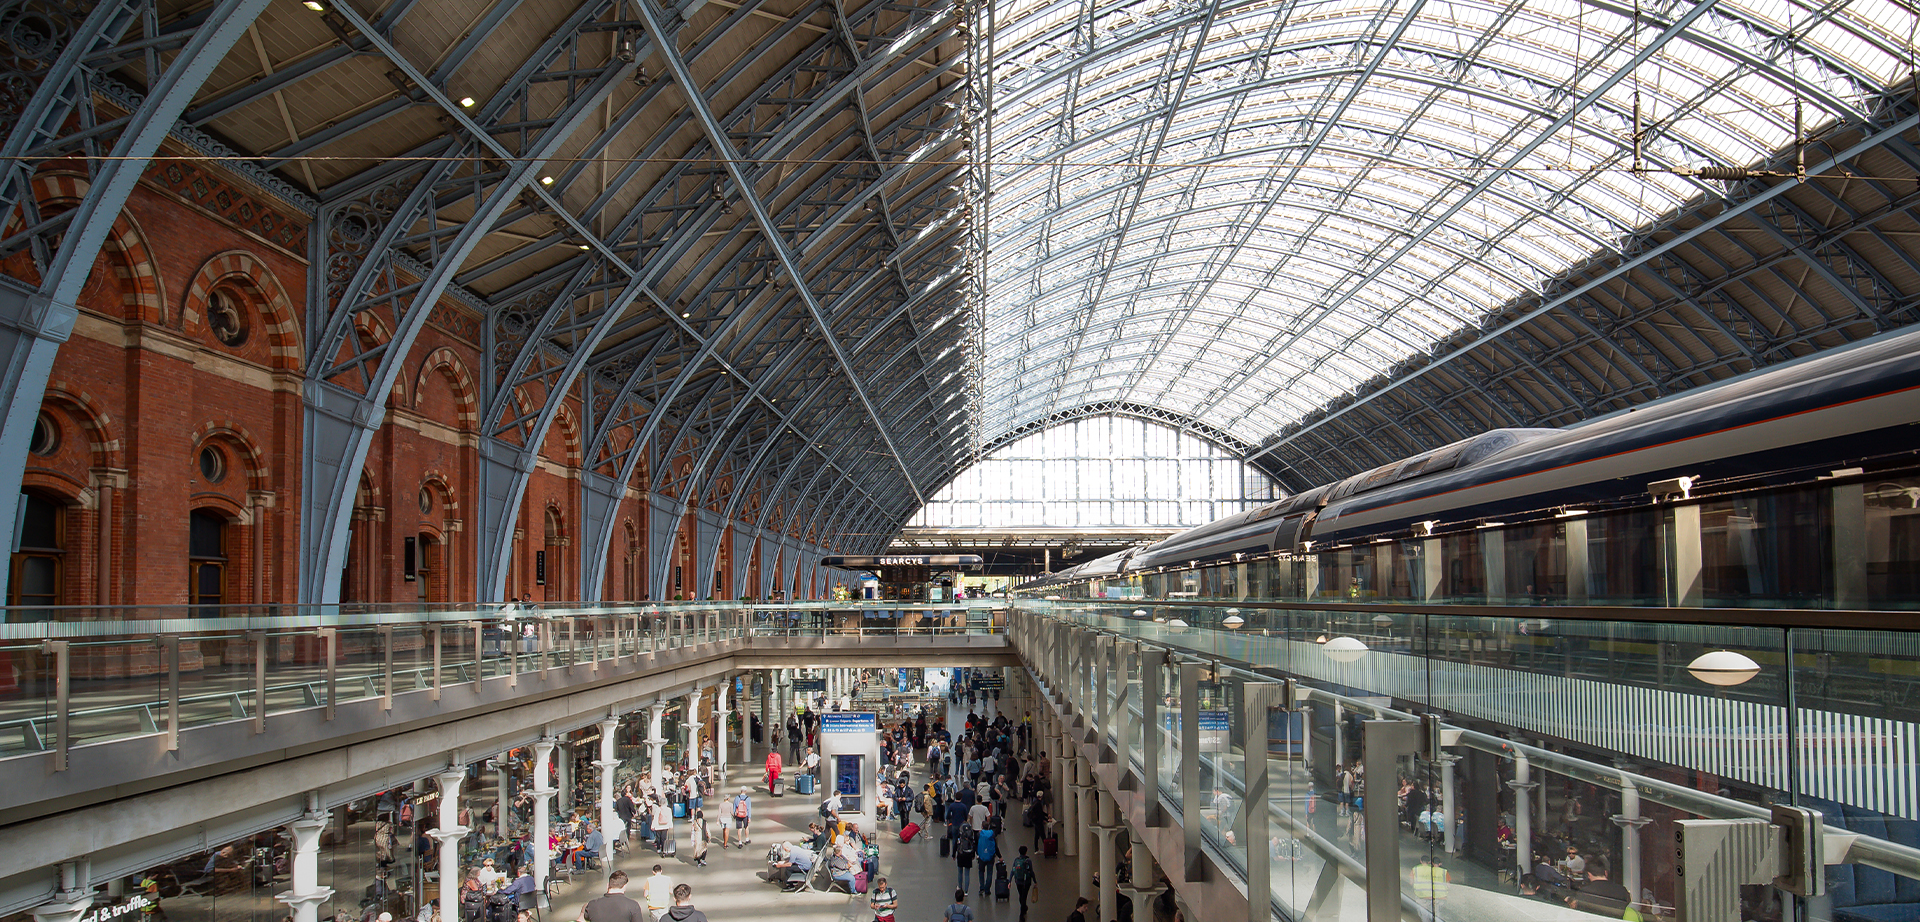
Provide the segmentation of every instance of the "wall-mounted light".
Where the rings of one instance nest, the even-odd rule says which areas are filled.
[[[1555,515],[1556,518],[1571,518],[1584,516],[1588,514],[1588,510],[1582,509],[1569,508],[1558,511]]]
[[[1692,486],[1700,479],[1696,476],[1684,476],[1650,483],[1647,488],[1654,501],[1671,500],[1684,500],[1690,498]]]
[[[1414,534],[1418,536],[1431,536],[1434,530],[1440,523],[1438,520],[1426,520],[1414,523]]]
[[[1226,617],[1222,620],[1222,625],[1231,630],[1237,630],[1245,625],[1245,620],[1240,614],[1240,610],[1236,608],[1230,608],[1226,610]]]
[[[1368,647],[1358,639],[1346,636],[1341,636],[1328,641],[1323,646],[1323,650],[1329,658],[1342,663],[1354,662],[1369,652]]]
[[[1704,653],[1688,664],[1687,669],[1690,674],[1703,683],[1725,687],[1736,686],[1747,682],[1759,673],[1760,667],[1754,660],[1738,652],[1726,650]]]

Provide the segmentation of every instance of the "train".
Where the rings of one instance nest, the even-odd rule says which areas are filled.
[[[1419,542],[1492,533],[1504,555],[1509,542],[1568,541],[1564,527],[1547,537],[1534,526],[1614,515],[1614,527],[1596,529],[1621,544],[1652,524],[1623,531],[1620,523],[1667,503],[1710,507],[1708,565],[1758,566],[1753,535],[1755,513],[1717,514],[1727,498],[1855,484],[1864,504],[1891,514],[1920,504],[1920,481],[1909,481],[1920,438],[1920,327],[1891,332],[1561,428],[1497,429],[1429,450],[1023,584],[1015,592],[1030,596],[1058,594],[1068,587],[1094,587],[1074,595],[1308,598],[1338,594],[1359,597],[1362,579],[1376,585],[1365,597],[1543,596],[1555,578],[1555,566],[1524,558],[1514,588],[1457,593],[1420,582]],[[1309,587],[1317,573],[1296,573],[1290,590],[1268,585],[1250,594],[1243,574],[1228,570],[1217,579],[1244,582],[1227,593],[1201,584],[1196,575],[1224,563],[1326,559],[1342,580]],[[1613,547],[1594,552],[1618,559],[1558,566],[1559,578],[1658,565],[1630,560],[1633,548]],[[1888,593],[1920,599],[1916,561],[1901,559],[1882,568],[1896,577]],[[1568,586],[1561,596],[1585,601],[1618,596],[1617,586]],[[1383,544],[1406,546],[1392,559],[1358,553],[1336,560],[1325,555]],[[1901,515],[1892,545],[1920,538],[1920,516]],[[1888,550],[1897,557],[1920,557],[1920,547]],[[1456,559],[1438,572],[1451,577],[1464,570]],[[1773,590],[1805,596],[1810,590],[1799,584]],[[1188,575],[1143,583],[1142,577],[1169,573]],[[1491,539],[1473,544],[1484,558]],[[1792,515],[1781,511],[1771,521],[1784,524]]]

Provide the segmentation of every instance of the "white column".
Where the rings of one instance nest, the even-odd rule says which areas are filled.
[[[599,770],[599,798],[600,828],[608,844],[608,854],[602,857],[603,863],[611,865],[611,842],[620,835],[623,830],[615,830],[619,820],[614,808],[614,776],[620,762],[615,755],[615,737],[619,723],[617,717],[610,717],[599,722],[600,735],[599,758],[595,763]]]
[[[276,895],[275,900],[288,904],[293,922],[317,922],[318,906],[332,897],[332,888],[319,886],[317,857],[320,835],[329,823],[329,814],[319,809],[318,798],[310,796],[307,812],[286,827],[292,842],[289,889]]]
[[[575,751],[571,741],[561,741],[557,754],[556,779],[559,798],[558,806],[561,813],[568,813],[573,807],[573,793],[574,783],[573,772]]]
[[[1455,766],[1461,759],[1460,755],[1442,754],[1440,758],[1442,769],[1442,808],[1443,850],[1450,855],[1458,855],[1460,843],[1456,842],[1456,783]]]
[[[686,710],[682,723],[685,740],[683,764],[698,765],[701,722],[699,716],[699,706],[702,699],[702,689],[696,689],[688,695]]]
[[[714,776],[716,788],[724,788],[727,782],[728,746],[728,726],[731,706],[734,702],[733,687],[734,681],[731,676],[724,677],[716,689],[715,708],[716,731],[713,746],[715,753]]]
[[[1097,830],[1100,885],[1098,898],[1100,910],[1098,918],[1115,920],[1118,916],[1118,890],[1117,873],[1119,853],[1116,838],[1126,830],[1120,823],[1115,802],[1109,793],[1095,788],[1094,794],[1097,805]],[[1136,911],[1145,908],[1136,904]]]
[[[458,824],[459,792],[466,773],[456,768],[434,775],[439,787],[439,810],[440,826],[432,835],[439,843],[439,896],[443,921],[460,919],[459,898],[460,876],[459,855],[460,843],[468,829]]]
[[[1532,866],[1531,857],[1531,811],[1530,792],[1539,785],[1530,780],[1530,764],[1525,754],[1516,752],[1514,762],[1514,780],[1508,783],[1515,792],[1515,857],[1518,875],[1529,873]]]
[[[496,758],[497,820],[497,838],[504,840],[509,838],[509,812],[510,802],[508,790],[509,778],[510,754],[502,751]],[[512,869],[506,869],[511,875]]]
[[[739,742],[739,761],[752,775],[753,761],[751,750],[751,730],[750,703],[744,701],[741,709],[743,716],[743,730]],[[760,677],[762,692],[758,699],[760,720],[762,725],[763,738],[770,747],[771,739],[771,725],[769,721],[769,705],[772,681],[770,674],[762,673]],[[751,694],[753,677],[749,676],[746,680],[746,691]]]
[[[1615,873],[1615,877],[1627,890],[1635,902],[1639,901],[1642,888],[1641,835],[1640,829],[1652,822],[1640,814],[1640,796],[1636,785],[1626,777],[1623,770],[1621,782],[1621,813],[1611,819],[1621,827],[1622,841],[1620,866]]]
[[[551,856],[548,844],[550,832],[550,799],[558,790],[551,785],[551,761],[558,740],[547,736],[534,743],[533,787],[530,792],[534,799],[534,822],[531,863],[535,881],[543,894],[551,863]]]
[[[1068,831],[1076,840],[1079,876],[1079,895],[1098,900],[1098,891],[1093,887],[1092,878],[1097,869],[1098,847],[1096,840],[1097,797],[1094,787],[1084,779],[1090,772],[1090,767],[1076,759],[1075,775],[1081,779],[1075,786],[1075,796],[1080,823]]]
[[[649,736],[647,740],[650,758],[650,777],[656,784],[662,776],[663,768],[663,747],[667,741],[663,735],[663,720],[669,705],[667,701],[661,700],[649,706]]]
[[[28,911],[37,922],[75,922],[88,911],[95,899],[94,893],[83,877],[83,861],[70,861],[60,864],[60,887],[49,901]]]

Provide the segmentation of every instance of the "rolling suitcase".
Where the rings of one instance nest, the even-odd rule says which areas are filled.
[[[784,778],[776,776],[772,780],[770,784],[770,796],[779,797],[784,795]]]
[[[940,840],[940,857],[947,858],[951,857],[952,836],[943,836]]]
[[[1043,839],[1042,853],[1043,857],[1052,858],[1057,856],[1058,846],[1058,838],[1055,836],[1049,836]]]
[[[1001,901],[1010,900],[1010,884],[1008,871],[1006,863],[1001,861],[996,861],[995,873],[994,892],[996,900]]]
[[[810,795],[814,793],[815,787],[815,781],[814,776],[807,774],[803,774],[797,777],[796,786],[796,792],[800,795]]]
[[[921,826],[917,823],[909,822],[900,832],[900,841],[903,843],[910,843],[921,830]]]

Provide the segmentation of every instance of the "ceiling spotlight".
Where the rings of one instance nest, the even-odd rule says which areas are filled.
[[[326,5],[318,0],[304,0],[303,4],[308,10],[319,13],[323,13],[327,11]]]
[[[476,105],[476,100],[470,96],[463,96],[459,101],[460,106],[464,108],[471,108]],[[314,5],[313,3],[308,3],[310,7]]]
[[[591,250],[591,245],[583,243],[578,245],[578,248],[582,251],[587,251]]]
[[[554,177],[549,175],[540,177],[540,184],[549,186],[552,185],[555,181]]]
[[[680,316],[683,318],[690,318],[690,312],[682,312]]]

